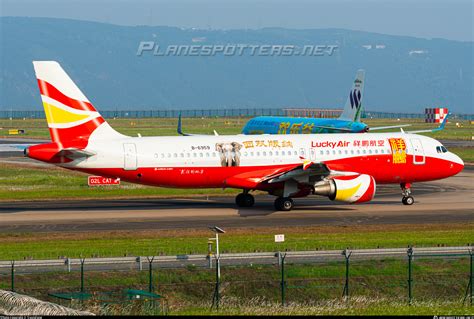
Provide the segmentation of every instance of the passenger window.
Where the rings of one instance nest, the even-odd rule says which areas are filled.
[[[186,153],[187,158],[191,157],[190,156],[190,153]]]
[[[177,153],[174,153],[174,158],[177,158]]]
[[[215,157],[217,156],[215,151],[214,153],[213,151],[212,156]]]
[[[184,153],[180,153],[180,157],[183,158],[184,157]]]
[[[208,153],[206,153],[206,157],[210,157],[210,154]]]
[[[197,153],[193,153],[193,157],[197,157]]]
[[[347,156],[348,154],[348,150],[345,150],[344,154],[345,153]]]
[[[361,152],[364,154],[366,154],[366,150],[365,149]]]
[[[165,154],[163,153],[161,153],[161,158],[164,158],[165,156]]]
[[[272,151],[269,151],[269,156],[273,156],[273,155]]]
[[[324,155],[324,151],[322,149],[320,152],[320,155]]]
[[[201,151],[199,154],[200,157],[203,157],[203,153]]]
[[[354,150],[351,150],[351,154],[353,155],[354,154]]]
[[[171,153],[168,153],[167,156],[169,158],[171,158]]]
[[[262,153],[263,156],[266,156],[266,152],[264,150]]]
[[[326,150],[326,154],[329,155],[330,153],[330,151],[328,150]]]
[[[279,155],[279,151],[275,151],[275,156],[278,156]]]

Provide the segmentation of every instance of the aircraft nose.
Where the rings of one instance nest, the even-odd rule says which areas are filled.
[[[464,168],[464,163],[462,159],[458,156],[456,154],[452,154],[451,165],[450,163],[450,168],[452,175],[455,175],[462,171]]]

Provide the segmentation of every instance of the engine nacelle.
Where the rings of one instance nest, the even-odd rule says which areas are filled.
[[[338,176],[328,180],[318,182],[314,185],[314,189],[313,193],[317,195],[326,196],[332,200],[354,203],[358,203],[370,201],[374,197],[376,189],[376,184],[374,179],[371,175],[361,174],[360,175],[342,176]]]

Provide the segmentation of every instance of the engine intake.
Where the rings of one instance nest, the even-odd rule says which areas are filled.
[[[325,196],[332,200],[354,203],[366,202],[372,200],[375,194],[376,188],[376,184],[374,179],[372,176],[364,174],[357,174],[359,175],[343,176],[338,176],[331,179],[317,182],[314,186],[313,194]]]

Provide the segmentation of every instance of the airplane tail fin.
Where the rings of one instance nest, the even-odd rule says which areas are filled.
[[[343,111],[339,119],[344,120],[350,121],[359,122],[362,110],[362,101],[364,92],[364,86],[365,70],[358,70],[350,92]]]
[[[57,62],[53,61],[33,61],[35,71],[52,141],[58,145],[60,149],[71,147],[83,149],[88,145],[89,139],[96,130],[100,131],[100,137],[121,136],[121,134],[112,129]]]

